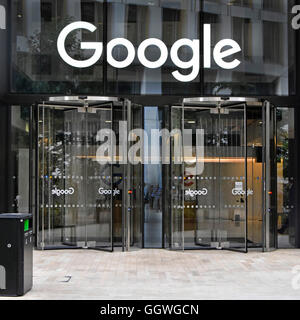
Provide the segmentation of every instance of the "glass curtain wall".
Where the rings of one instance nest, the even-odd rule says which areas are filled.
[[[78,69],[67,65],[59,56],[56,45],[58,36],[62,29],[72,22],[79,21],[89,22],[97,26],[97,30],[92,33],[86,30],[80,30],[72,32],[66,41],[66,50],[73,59],[84,60],[94,55],[94,50],[80,50],[80,42],[103,42],[103,1],[99,0],[90,1],[82,0],[11,0],[12,16],[11,33],[12,38],[11,45],[11,91],[21,93],[61,93],[65,95],[75,93],[86,94],[91,93],[99,95],[103,93],[103,61],[102,57],[93,67]]]
[[[134,165],[132,162],[126,166],[127,170],[127,174],[125,176],[129,182],[129,190],[128,196],[130,205],[129,220],[128,222],[129,226],[130,235],[128,236],[130,240],[129,245],[131,247],[136,247],[141,248],[143,245],[143,215],[144,211],[143,204],[143,181],[144,177],[142,159],[143,161],[143,156],[142,152],[143,148],[139,148],[133,156]],[[137,144],[142,143],[143,140],[141,136],[139,136],[140,131],[143,127],[143,110],[140,106],[135,104],[131,104],[131,108],[129,111],[128,119],[128,123],[131,123],[130,128],[131,131],[129,145]]]
[[[21,93],[46,93],[134,94],[175,95],[182,94],[190,96],[213,95],[217,96],[232,95],[238,96],[247,95],[277,95],[282,96],[295,94],[295,31],[290,27],[291,15],[291,8],[295,4],[295,0],[257,1],[207,0],[156,0],[152,1],[140,0],[28,0],[24,1],[12,0],[11,50],[12,54],[11,65],[11,91]],[[168,49],[168,59],[160,68],[145,68],[136,55],[134,61],[126,68],[114,68],[107,63],[105,49],[100,60],[94,65],[88,68],[79,69],[69,66],[59,57],[56,46],[57,37],[64,27],[73,21],[86,21],[95,25],[98,30],[92,33],[85,30],[78,30],[71,33],[66,41],[67,52],[74,59],[83,60],[92,56],[95,50],[80,50],[80,42],[103,42],[105,48],[108,41],[118,37],[128,39],[136,50],[145,39],[156,38],[163,41]],[[189,62],[198,52],[200,58],[199,73],[192,82],[181,82],[175,79],[171,72],[177,71],[183,75],[191,74],[192,68],[184,69],[170,60],[170,49],[175,42],[183,38],[200,40],[199,48],[193,52],[189,46],[180,47],[177,57],[183,62]],[[213,55],[213,49],[220,40],[229,38],[235,41],[241,46],[241,51],[224,60],[240,59],[240,65],[234,70],[223,69],[216,65]],[[211,24],[211,68],[204,68],[203,59],[204,53],[203,24]],[[160,52],[156,45],[149,45],[145,51],[145,57],[149,62],[159,60]],[[124,60],[128,54],[125,46],[117,45],[112,54],[117,61]]]
[[[18,105],[8,106],[9,110],[8,125],[10,129],[8,138],[8,150],[3,152],[7,153],[9,160],[7,164],[8,180],[5,184],[8,190],[8,199],[6,199],[8,212],[14,212],[27,213],[31,211],[30,190],[27,185],[31,179],[30,174],[31,174],[30,167],[31,152],[30,147],[30,127],[31,107]]]
[[[160,1],[132,0],[108,0],[108,22],[107,29],[108,41],[119,37],[128,39],[134,46],[136,51],[141,42],[149,38],[156,38],[162,40],[167,47],[169,52],[174,42],[182,38],[195,39],[201,38],[200,31],[200,1],[190,0],[175,0],[171,1],[167,0]],[[194,94],[199,93],[200,87],[200,75],[190,83],[180,83],[172,76],[172,72],[179,70],[172,61],[169,55],[167,60],[163,66],[159,68],[150,69],[143,66],[136,56],[132,64],[125,68],[119,69],[114,68],[109,65],[107,70],[108,92],[112,94]],[[150,61],[157,61],[160,56],[160,52],[157,46],[151,45],[145,51],[145,57]],[[189,61],[193,56],[192,48],[184,47],[180,50],[180,59],[183,61]],[[122,45],[115,48],[113,53],[117,60],[124,60],[127,54],[127,50]],[[192,70],[191,69],[180,71],[184,74],[189,74]]]
[[[295,66],[295,34],[290,26],[290,13],[294,1],[284,1],[276,0],[272,1],[212,0],[203,0],[204,23],[210,23],[212,27],[212,40],[213,45],[222,39],[229,38],[238,42],[242,50],[233,56],[243,62],[235,70],[227,70],[221,69],[215,64],[209,69],[204,69],[204,94],[207,95],[273,95],[286,95],[295,93],[295,84],[293,79],[293,75],[290,74],[291,66]]]
[[[155,160],[155,163],[148,163],[144,164],[144,247],[155,247],[162,248],[163,218],[163,180],[161,159],[161,142],[158,131],[153,135],[154,130],[160,130],[163,129],[162,114],[162,109],[158,107],[149,107],[144,107],[144,129],[148,136],[148,153],[151,157],[152,161]]]

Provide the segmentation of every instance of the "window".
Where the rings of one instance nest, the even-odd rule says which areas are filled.
[[[288,26],[290,19],[290,7],[295,0],[277,0],[263,1],[241,0],[162,0],[158,1],[118,0],[110,0],[106,2],[107,10],[107,18],[103,18],[103,0],[28,0],[24,1],[12,0],[11,53],[11,92],[28,93],[116,95],[182,95],[186,96],[203,95],[275,95],[282,96],[295,94],[295,81],[296,39],[294,30]],[[148,38],[157,38],[163,41],[169,52],[166,62],[159,68],[152,69],[145,67],[136,56],[130,65],[125,68],[117,68],[110,66],[104,58],[105,54],[91,67],[83,69],[77,69],[65,63],[58,54],[56,44],[59,33],[64,27],[72,22],[81,20],[93,23],[98,29],[92,33],[86,30],[78,30],[71,33],[66,40],[66,50],[71,57],[77,60],[85,60],[93,55],[94,50],[81,50],[80,46],[81,42],[101,42],[105,39],[126,38],[133,44],[136,52],[140,44]],[[238,59],[242,63],[232,71],[220,68],[211,56],[212,67],[203,69],[203,45],[200,46],[200,66],[196,77],[191,82],[180,82],[171,74],[176,71],[183,75],[191,74],[192,68],[183,69],[174,64],[170,56],[170,49],[176,41],[183,38],[203,40],[202,30],[204,24],[211,24],[211,55],[216,44],[222,39],[232,39],[240,45],[241,51],[225,59]],[[152,44],[144,52],[149,61],[156,61],[160,55],[160,50]],[[193,56],[193,50],[186,45],[177,52],[181,61],[189,61]],[[116,60],[124,60],[128,54],[124,46],[116,46],[113,51],[113,55]]]
[[[50,22],[52,19],[52,3],[41,3],[41,17],[42,21],[46,22]]]
[[[264,42],[263,40],[264,50],[264,62],[267,63],[279,64],[283,65],[283,31],[282,29],[283,27],[281,23],[279,23],[271,21],[264,21],[263,24],[263,36]]]
[[[283,7],[283,2],[287,2],[286,1],[278,0],[263,0],[263,9],[266,10],[277,11],[281,12],[282,11],[284,6]]]
[[[294,108],[278,108],[277,113],[277,209],[278,215],[277,227],[278,247],[283,248],[296,247],[296,240],[295,238],[297,225],[296,222],[296,216],[297,212],[295,202],[296,204],[296,192],[295,169],[296,165],[295,148],[294,115]]]
[[[224,70],[213,64],[211,69],[204,69],[204,95],[211,95],[286,95],[293,94],[295,86],[295,81],[291,75],[295,67],[295,50],[294,46],[295,40],[291,34],[287,24],[289,20],[285,11],[275,13],[266,11],[266,2],[242,1],[226,1],[221,0],[218,5],[213,1],[204,1],[203,5],[204,15],[204,23],[211,23],[212,37],[212,48],[219,41],[225,38],[232,39],[240,45],[241,51],[227,59],[239,59],[240,65],[233,70]],[[282,4],[288,2],[284,1],[273,1]]]
[[[82,31],[75,31],[69,35],[66,41],[66,49],[69,55],[75,59],[85,59],[89,57],[93,54],[92,50],[89,51],[80,49],[80,43],[84,41],[89,42],[103,41],[103,4],[101,0],[88,1],[50,0],[30,0],[22,1],[12,0],[12,11],[15,18],[12,23],[14,24],[11,35],[12,51],[11,80],[11,91],[21,93],[37,93],[70,94],[76,93],[85,94],[95,94],[100,95],[103,91],[103,69],[102,58],[93,66],[84,70],[78,70],[66,64],[59,56],[56,45],[57,39],[60,32],[64,27],[72,22],[81,20],[91,22],[97,26],[97,31],[93,33]]]

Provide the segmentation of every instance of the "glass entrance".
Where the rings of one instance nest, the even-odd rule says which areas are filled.
[[[265,183],[269,181],[267,175],[275,149],[269,152],[267,139],[271,140],[272,130],[267,123],[265,116],[269,106],[253,99],[232,99],[227,100],[217,99],[186,99],[182,106],[172,107],[171,125],[173,140],[172,148],[171,183],[171,249],[206,249],[211,248],[236,250],[246,252],[250,246],[264,248],[271,232],[268,227],[270,204],[270,198],[275,196],[265,189]],[[180,132],[184,132],[181,139],[182,149],[182,159],[176,163],[176,138],[178,141]]]
[[[131,224],[127,224],[127,214],[131,209],[130,204],[127,200],[128,190],[132,187],[127,181],[126,164],[123,162],[125,155],[119,147],[120,139],[119,125],[120,121],[127,121],[125,136],[133,125],[129,117],[134,110],[139,114],[140,108],[131,106],[130,102],[112,98],[92,97],[82,100],[77,97],[69,97],[64,101],[59,98],[38,105],[37,112],[37,178],[37,244],[39,248],[72,247],[79,247],[99,249],[112,251],[116,246],[128,251],[129,247],[126,237]],[[141,214],[138,207],[131,218],[133,224],[140,219]],[[104,156],[98,151],[105,143],[107,150]]]

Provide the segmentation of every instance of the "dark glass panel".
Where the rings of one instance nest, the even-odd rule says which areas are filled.
[[[227,38],[235,40],[241,46],[241,51],[227,58],[231,61],[238,58],[241,62],[237,68],[230,70],[226,70],[221,68],[213,62],[212,69],[204,69],[204,93],[208,95],[288,95],[294,93],[295,83],[293,77],[289,74],[295,67],[295,50],[294,46],[295,40],[293,31],[286,22],[290,20],[290,11],[294,1],[273,1],[220,0],[216,1],[210,0],[205,0],[203,5],[204,17],[204,22],[212,24],[212,49],[219,40]]]
[[[138,47],[143,40],[150,38],[157,38],[162,40],[167,46],[169,52],[174,42],[181,38],[200,39],[199,11],[200,9],[200,2],[192,0],[158,1],[139,1],[133,0],[120,2],[111,0],[108,5],[108,41],[118,37],[126,38],[132,42],[137,53]],[[200,91],[200,80],[199,75],[191,83],[186,83],[180,82],[173,77],[172,72],[178,70],[184,74],[189,74],[192,69],[182,70],[175,66],[169,56],[166,62],[162,67],[154,69],[150,69],[143,66],[136,56],[132,64],[124,69],[117,69],[109,65],[107,77],[109,94],[198,94]],[[151,61],[156,61],[160,55],[158,48],[154,46],[149,46],[146,50],[145,56]],[[127,56],[127,51],[124,47],[118,46],[113,50],[113,56],[118,60],[122,60]],[[186,47],[181,49],[179,56],[184,61],[189,61],[192,56],[192,51]]]
[[[278,108],[277,111],[277,210],[278,214],[277,229],[277,240],[279,248],[287,248],[296,246],[296,208],[295,204],[296,188],[295,169],[296,163],[295,152],[296,146],[294,126],[294,108]]]
[[[23,1],[18,1],[14,0],[12,3],[12,13],[13,19],[11,39],[12,46],[11,89],[14,92],[25,93],[55,93],[71,94],[75,93],[92,94],[101,94],[103,90],[103,63],[102,58],[92,67],[81,69],[77,69],[66,64],[59,56],[56,45],[58,36],[61,30],[67,25],[75,21],[86,21],[92,23],[97,26],[97,30],[93,33],[86,31],[75,31],[70,34],[66,41],[66,48],[69,55],[74,59],[83,60],[88,58],[93,54],[93,50],[80,50],[80,44],[87,41],[98,42],[103,42],[103,1],[66,0],[45,0],[35,1],[31,0]]]

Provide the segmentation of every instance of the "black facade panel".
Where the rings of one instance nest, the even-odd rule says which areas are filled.
[[[0,81],[0,96],[1,96],[7,93],[9,89],[8,72],[9,68],[8,57],[9,53],[8,46],[8,34],[9,34],[7,26],[8,8],[8,2],[10,1],[4,0],[0,0],[0,49],[1,47],[0,54],[0,68],[1,72]]]

